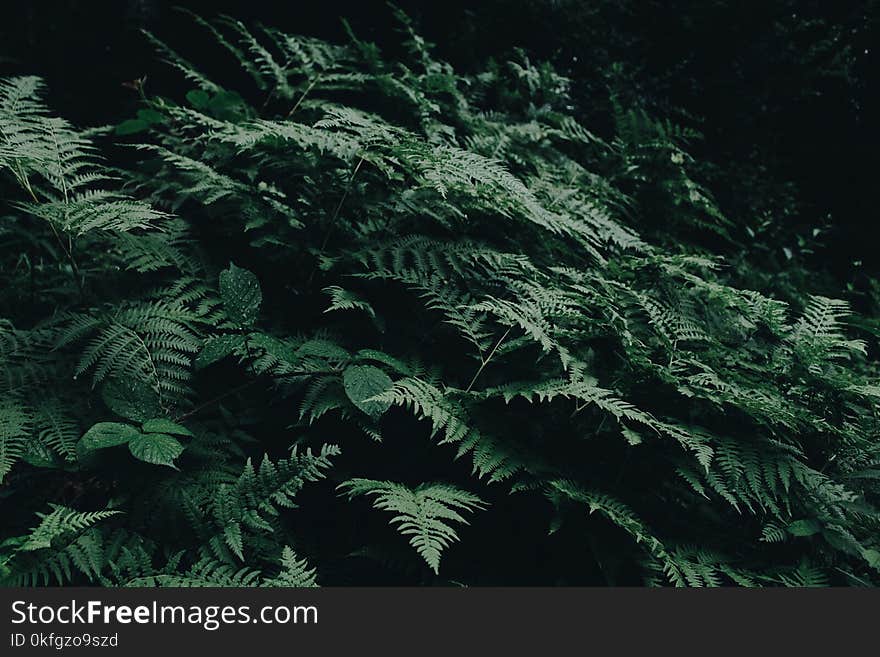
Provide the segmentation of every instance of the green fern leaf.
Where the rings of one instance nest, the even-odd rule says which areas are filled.
[[[423,484],[413,489],[394,482],[363,479],[352,479],[339,486],[351,497],[362,495],[375,496],[373,504],[375,508],[396,514],[391,521],[404,536],[409,536],[411,544],[434,572],[438,573],[442,551],[459,538],[449,523],[468,524],[461,512],[483,509],[487,505],[478,497],[448,484]]]

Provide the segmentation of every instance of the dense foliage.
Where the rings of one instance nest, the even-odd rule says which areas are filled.
[[[851,317],[847,301],[813,294],[808,279],[774,281],[745,253],[730,259],[737,237],[706,184],[713,171],[688,154],[699,133],[647,113],[613,85],[605,92],[611,128],[590,130],[573,113],[570,80],[523,55],[464,76],[439,59],[400,13],[405,59],[395,60],[351,32],[345,46],[232,21],[192,19],[217,42],[204,67],[150,35],[156,50],[192,87],[182,98],[164,98],[142,83],[143,108],[114,129],[78,129],[46,108],[39,78],[9,77],[0,85],[0,161],[3,195],[0,312],[0,466],[4,519],[0,569],[5,583],[95,583],[107,585],[298,585],[352,583],[767,585],[872,584],[880,579],[878,480],[876,323]]]

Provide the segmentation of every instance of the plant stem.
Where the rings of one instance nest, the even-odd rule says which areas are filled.
[[[71,271],[79,292],[80,300],[84,300],[84,290],[78,266],[74,258],[72,250],[72,240],[67,247],[55,226],[51,221],[47,220],[54,236],[68,260],[71,267]],[[40,203],[27,178],[24,174],[19,173],[17,177],[29,194],[35,205]]]
[[[361,156],[354,169],[347,183],[343,194],[338,203],[330,220],[330,224],[320,247],[320,252],[323,252],[329,240],[331,234],[335,226],[336,220],[351,189],[355,178],[364,161],[364,156]],[[310,285],[317,270],[318,264],[316,263],[306,284]]]
[[[259,375],[258,377],[237,386],[197,406],[191,410],[176,417],[174,421],[178,422],[197,413],[206,408],[256,384],[262,379]],[[304,371],[288,372],[283,375],[287,377],[308,376],[319,376],[331,374],[338,374],[338,370],[314,370],[310,371]]]
[[[486,358],[482,360],[481,364],[464,392],[470,392],[477,379],[508,335],[512,329],[510,326],[496,343]]]
[[[320,78],[320,75],[317,75],[310,83],[299,98],[291,109],[286,116],[286,118],[290,118],[296,111],[312,89],[316,85]]]

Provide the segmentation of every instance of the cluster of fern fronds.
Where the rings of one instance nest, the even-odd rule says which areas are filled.
[[[4,202],[0,224],[0,467],[3,520],[0,573],[4,583],[134,585],[302,585],[362,582],[716,585],[867,585],[880,581],[878,371],[873,323],[851,322],[848,302],[805,290],[751,290],[700,238],[731,241],[731,222],[717,206],[686,149],[695,134],[612,100],[614,133],[600,134],[579,123],[569,98],[570,81],[522,57],[464,77],[435,57],[404,16],[399,16],[406,59],[394,62],[352,33],[344,46],[228,20],[192,20],[216,39],[217,52],[188,57],[148,34],[159,54],[191,87],[184,97],[167,98],[142,87],[143,109],[115,129],[79,130],[46,108],[40,79],[5,78],[0,87],[0,169]],[[249,83],[238,87],[200,72],[199,57],[240,68]]]

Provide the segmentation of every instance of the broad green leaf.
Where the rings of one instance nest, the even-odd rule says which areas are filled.
[[[192,90],[186,93],[185,97],[189,101],[191,105],[197,109],[202,109],[206,108],[210,100],[209,96],[205,91],[198,89]]]
[[[123,418],[138,422],[143,422],[160,414],[159,398],[155,391],[147,384],[140,379],[133,377],[125,379],[113,379],[104,384],[102,391],[102,397],[104,402],[111,411]]]
[[[101,422],[92,426],[82,437],[79,442],[79,448],[88,451],[111,447],[127,443],[141,435],[137,428],[127,424],[111,422]]]
[[[194,361],[194,365],[197,370],[202,369],[224,358],[235,351],[238,348],[244,345],[245,341],[244,337],[240,335],[220,335],[209,338],[205,343],[201,351]]]
[[[251,333],[248,338],[250,348],[255,349],[263,349],[270,357],[289,363],[295,363],[300,360],[297,349],[284,341],[264,333]]]
[[[371,400],[374,396],[379,395],[391,389],[393,382],[383,370],[372,366],[362,365],[347,367],[343,374],[343,381],[345,393],[355,406],[368,415],[375,418],[381,416],[391,406],[390,402]]]
[[[810,536],[819,532],[821,528],[817,521],[809,519],[802,519],[794,521],[788,525],[788,531],[794,536]]]
[[[296,349],[296,356],[300,358],[307,357],[317,357],[332,361],[342,361],[349,358],[349,354],[345,349],[333,342],[327,340],[313,339],[305,342]]]
[[[137,111],[137,118],[149,124],[163,123],[166,119],[164,115],[157,111],[149,108],[144,108]]]
[[[356,354],[359,359],[370,360],[381,363],[391,368],[400,374],[412,377],[415,373],[411,367],[402,361],[381,351],[370,349],[362,349]]]
[[[214,95],[208,102],[208,109],[212,115],[224,120],[233,121],[247,113],[247,105],[239,93],[232,91],[221,91]]]
[[[220,293],[226,313],[230,320],[240,327],[249,327],[256,321],[262,298],[260,287],[256,276],[251,272],[230,263],[229,268],[221,272],[219,279]]]
[[[869,566],[878,571],[880,571],[880,551],[873,549],[867,549],[862,552],[863,559],[865,559]]]
[[[192,437],[193,433],[186,427],[164,418],[154,418],[143,423],[142,430],[145,433],[161,433]]]
[[[154,464],[176,467],[172,461],[182,453],[184,448],[178,440],[166,434],[158,433],[140,434],[129,443],[129,449],[136,458],[142,461]]]
[[[128,119],[117,125],[115,131],[118,136],[134,134],[145,131],[149,128],[149,124],[145,121],[140,119]]]

